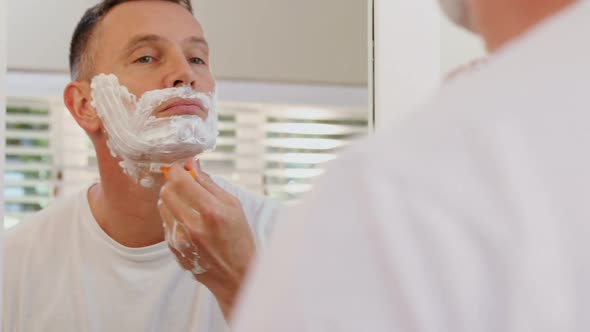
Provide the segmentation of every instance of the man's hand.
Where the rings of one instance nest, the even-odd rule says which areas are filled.
[[[166,172],[168,180],[161,190],[158,206],[163,220],[168,243],[182,267],[192,272],[195,278],[206,286],[215,296],[227,321],[244,276],[255,254],[255,245],[253,236],[239,200],[219,187],[209,176],[201,170],[198,164],[192,165],[188,161],[185,167],[177,163]]]

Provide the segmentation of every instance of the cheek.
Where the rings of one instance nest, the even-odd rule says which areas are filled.
[[[216,82],[214,77],[210,70],[206,70],[201,73],[198,81],[197,84],[199,84],[199,90],[210,92],[210,91],[214,91],[216,88]]]
[[[139,98],[146,92],[152,90],[160,88],[160,84],[156,82],[152,82],[153,80],[153,74],[151,75],[145,75],[145,77],[134,77],[133,79],[127,78],[128,79],[120,78],[121,85],[127,88],[129,92]]]

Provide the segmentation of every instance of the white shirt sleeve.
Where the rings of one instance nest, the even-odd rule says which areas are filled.
[[[468,213],[474,201],[467,198],[449,202],[446,196],[438,195],[428,183],[407,180],[407,175],[399,177],[391,166],[377,163],[366,154],[359,153],[347,159],[341,158],[321,181],[300,209],[291,211],[281,223],[270,246],[253,272],[233,319],[233,328],[238,332],[294,332],[317,331],[346,332],[371,331],[507,331],[505,309],[511,298],[510,288],[505,285],[508,275],[503,241],[496,241],[480,227],[474,214]]]
[[[293,209],[283,225],[278,230],[271,246],[256,269],[235,316],[234,331],[243,332],[281,331],[286,332],[321,331],[403,331],[414,330],[415,325],[410,317],[405,315],[403,290],[397,287],[390,265],[386,263],[390,258],[384,245],[385,238],[381,223],[402,218],[391,199],[393,194],[387,186],[379,185],[385,179],[377,179],[343,168],[330,173],[318,190],[309,196],[306,204],[299,210]]]

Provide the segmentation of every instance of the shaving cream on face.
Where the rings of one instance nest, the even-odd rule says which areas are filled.
[[[181,161],[215,148],[217,134],[216,92],[196,92],[189,86],[178,87],[145,92],[139,99],[120,84],[115,74],[99,74],[92,79],[91,86],[92,104],[98,115],[108,136],[107,145],[113,157],[121,159],[120,165],[128,176],[145,187],[151,187],[154,183],[151,173],[159,172],[161,166],[168,166],[177,161]],[[169,117],[157,118],[154,113],[164,103],[175,99],[191,99],[208,112],[205,121],[196,115],[181,115]]]

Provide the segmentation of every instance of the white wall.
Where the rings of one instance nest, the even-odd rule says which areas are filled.
[[[375,0],[375,14],[374,18],[375,32],[375,114],[376,130],[384,126],[389,122],[389,118],[400,115],[416,106],[419,102],[423,100],[438,83],[440,75],[440,27],[438,10],[433,5],[433,0]]]
[[[268,81],[308,82],[335,84],[367,84],[367,0],[225,0],[193,0],[196,15],[204,25],[213,48],[215,70],[226,79],[241,79],[245,78]]]
[[[376,130],[388,124],[391,118],[399,116],[416,108],[435,92],[445,74],[461,65],[485,54],[483,47],[476,37],[454,26],[441,14],[437,0],[375,0],[375,6],[375,106]]]
[[[5,128],[5,80],[4,82],[6,69],[5,53],[6,35],[5,30],[6,12],[5,0],[0,0],[0,128]],[[0,190],[0,221],[3,221],[0,224],[0,285],[3,285],[2,280],[3,274],[2,270],[4,263],[3,234],[4,206],[4,194],[3,190]],[[4,163],[5,157],[4,153],[5,139],[5,130],[1,129],[0,132],[0,174],[4,174]],[[2,308],[3,291],[2,287],[0,287],[0,313],[4,312]],[[4,188],[4,176],[0,176],[0,188]],[[2,314],[0,314],[0,326],[2,326]]]
[[[27,0],[7,0],[7,31],[8,35],[7,39],[8,47],[7,58],[9,69],[16,69],[50,71],[67,71],[69,42],[77,21],[82,15],[84,10],[97,1],[89,0],[71,0],[49,1]]]
[[[325,83],[335,85],[367,85],[367,11],[366,0],[250,0],[246,1],[226,0],[193,0],[196,15],[204,25],[212,47],[214,71],[219,79],[258,81],[273,81],[303,83]],[[50,1],[28,0],[9,0],[8,7],[8,65],[11,70],[22,70],[67,72],[68,44],[76,23],[86,9],[97,0],[62,0]]]

